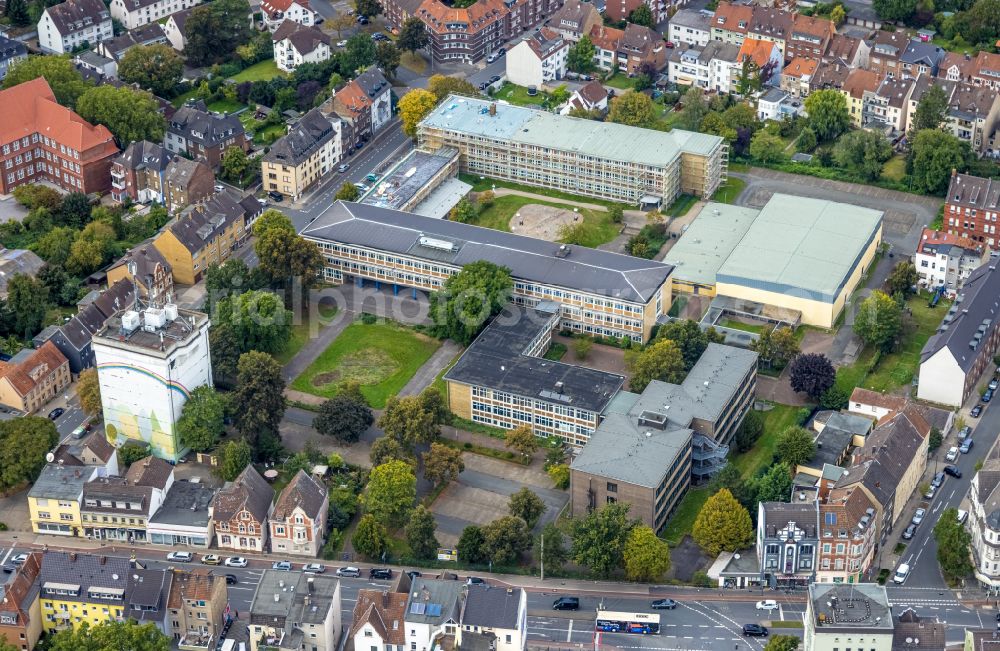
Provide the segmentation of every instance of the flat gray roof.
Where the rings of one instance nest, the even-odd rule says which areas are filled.
[[[472,190],[473,186],[455,177],[448,177],[439,186],[429,193],[427,197],[411,209],[414,214],[437,219],[443,219],[447,218],[451,210]]]
[[[457,150],[446,148],[433,153],[418,150],[414,150],[387,172],[360,201],[364,204],[396,209],[400,209],[436,175],[450,163],[458,154]]]
[[[759,213],[757,209],[718,203],[707,203],[681,237],[668,252],[663,261],[675,266],[674,276],[676,280],[708,285],[714,284],[718,271],[746,233]]]
[[[96,466],[64,466],[60,464],[50,463],[43,467],[42,471],[30,490],[28,496],[45,499],[59,499],[75,501],[82,495],[83,486],[96,474]]]
[[[457,132],[520,144],[533,145],[574,152],[610,160],[639,163],[656,167],[666,167],[682,153],[708,155],[723,144],[721,137],[676,129],[666,132],[606,122],[557,115],[546,111],[486,100],[452,95],[440,104],[422,121],[420,126]],[[495,115],[490,115],[490,104],[496,105]]]
[[[663,263],[580,246],[564,246],[543,240],[453,221],[425,217],[405,212],[361,204],[337,201],[302,230],[301,235],[312,240],[336,242],[410,256],[459,267],[483,260],[508,268],[516,279],[540,283],[638,303],[648,302],[669,277],[672,267]]]

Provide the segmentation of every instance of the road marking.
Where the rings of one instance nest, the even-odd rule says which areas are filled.
[[[6,564],[7,561],[10,556],[14,551],[14,547],[12,546],[4,555],[2,561],[0,561],[0,564]]]
[[[569,622],[569,626],[567,634],[567,642],[571,642],[571,638],[573,630],[573,626],[574,620],[570,618]]]
[[[780,621],[784,621],[784,617],[781,604],[778,604],[779,620]]]

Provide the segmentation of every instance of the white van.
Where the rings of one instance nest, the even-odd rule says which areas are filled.
[[[964,524],[968,517],[968,512],[963,510],[957,510],[957,519],[960,524]]]
[[[899,566],[893,578],[893,582],[897,584],[903,584],[908,576],[910,570],[910,566],[904,563]]]
[[[224,639],[223,643],[220,651],[234,651],[236,647],[236,641],[232,639]]]

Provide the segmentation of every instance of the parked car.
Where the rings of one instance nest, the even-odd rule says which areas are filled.
[[[225,580],[227,585],[235,585],[239,583],[237,575],[232,574],[225,574]]]
[[[988,389],[992,391],[996,391],[1000,386],[1000,382],[997,378],[993,378],[990,382],[988,386]]]
[[[410,577],[411,581],[412,579],[422,577],[422,573],[420,571],[414,570],[409,570],[405,573]]]
[[[963,454],[968,454],[974,445],[974,441],[971,437],[964,439],[959,448],[959,451]],[[953,461],[955,459],[948,459]]]
[[[302,571],[306,573],[317,574],[323,574],[326,570],[326,566],[322,564],[316,563],[310,563],[303,566]]]
[[[762,625],[750,623],[752,624],[744,624],[742,631],[744,636],[759,637],[763,637],[768,635],[768,629]]]
[[[75,428],[71,434],[71,438],[78,440],[83,438],[87,434],[87,430],[84,426],[80,426]]]
[[[927,490],[923,496],[926,500],[930,500],[934,498],[938,489],[938,487],[931,485],[929,485]]]
[[[948,449],[946,456],[946,460],[951,461],[956,461],[959,455],[959,448],[954,446]],[[963,441],[962,445],[964,446],[965,444]]]
[[[349,164],[345,163],[341,164],[338,168],[338,172],[341,173],[345,173],[350,168]]]
[[[19,553],[10,558],[10,563],[16,566],[20,565],[26,562],[28,558],[29,554],[27,553]]]
[[[378,181],[380,177],[381,176],[375,173],[369,173],[365,178],[368,182],[374,183]]]
[[[944,467],[944,472],[949,475],[956,478],[962,478],[962,473],[955,465],[949,465]]]
[[[945,479],[945,475],[942,470],[934,475],[931,482],[931,486],[936,488],[940,486],[944,483]]]
[[[907,526],[902,535],[902,539],[909,540],[914,537],[916,530],[917,526],[911,523]]]
[[[674,43],[670,41],[666,41],[665,43],[665,47],[669,49],[671,49],[675,47],[675,45]]]
[[[217,192],[221,192],[224,190],[224,186],[220,184],[215,184],[214,187],[214,192],[219,193]]]
[[[364,16],[358,16],[357,18],[357,22],[361,25],[365,25],[369,24],[370,21]]]
[[[341,40],[336,43],[336,47],[340,48],[344,48],[347,44],[347,40]]]
[[[487,583],[482,578],[471,576],[467,578],[466,585],[484,585]]]
[[[926,514],[926,510],[923,508],[918,508],[915,512],[911,520],[911,523],[916,526],[920,525]]]
[[[48,417],[50,420],[54,420],[60,417],[65,411],[65,408],[58,407],[49,412]]]
[[[489,83],[491,84],[495,83],[499,81],[500,81],[501,77],[500,75],[494,75],[490,78]]]
[[[272,569],[282,571],[292,571],[292,564],[287,561],[276,561],[272,563]]]
[[[494,52],[490,54],[489,54],[486,59],[487,63],[492,63],[496,61],[499,57],[500,56],[498,52]]]
[[[248,565],[248,560],[243,557],[227,557],[223,563],[225,567],[246,568]]]
[[[173,562],[181,562],[185,563],[190,562],[194,559],[193,553],[187,552],[175,551],[167,554],[167,560]]]
[[[755,606],[756,610],[763,610],[772,611],[780,608],[776,600],[763,600],[757,602]]]
[[[983,404],[978,404],[972,408],[969,415],[973,418],[979,418],[983,410]]]
[[[993,390],[989,389],[987,389],[984,393],[982,397],[982,402],[984,403],[988,403],[991,401],[993,394]]]
[[[279,192],[271,190],[267,193],[269,198],[276,202],[281,202],[283,199],[283,195]]]
[[[960,524],[964,524],[968,517],[968,511],[961,510],[957,510],[957,520]]]
[[[579,598],[564,596],[565,597],[560,597],[554,601],[552,606],[553,610],[570,610],[575,611],[579,610]]]
[[[967,426],[962,427],[958,434],[958,438],[961,440],[971,435],[972,434],[972,430],[971,426],[965,425]]]
[[[358,182],[353,184],[358,190],[359,192],[363,193],[367,192],[369,188],[365,184]]]
[[[214,554],[206,554],[202,556],[201,561],[203,564],[210,565],[219,565],[221,562],[221,556]]]
[[[392,569],[387,568],[371,568],[369,572],[369,579],[391,579],[393,575]]]
[[[352,577],[356,578],[361,576],[360,570],[356,567],[349,566],[340,568],[336,571],[336,575],[340,577]]]
[[[893,578],[893,582],[897,584],[903,584],[908,576],[910,570],[910,566],[904,563],[899,566]]]
[[[672,610],[676,608],[677,604],[676,600],[670,599],[662,599],[652,601],[651,608],[655,610],[663,609],[668,610]]]

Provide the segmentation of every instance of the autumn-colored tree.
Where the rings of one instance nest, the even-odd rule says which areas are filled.
[[[398,110],[403,126],[404,133],[411,137],[415,137],[417,126],[436,105],[437,100],[432,92],[417,88],[406,93],[398,102]]]
[[[96,368],[84,369],[80,374],[77,385],[77,394],[79,398],[81,407],[89,416],[94,416],[101,412],[102,408],[102,404],[99,381]]]
[[[505,446],[516,451],[526,457],[534,453],[539,447],[539,442],[530,425],[522,425],[505,433]]]
[[[693,538],[708,555],[714,558],[722,551],[734,552],[746,548],[753,542],[754,536],[753,524],[748,511],[736,499],[728,489],[723,488],[708,499],[701,509],[695,521],[692,531]]]
[[[670,569],[671,563],[669,548],[666,542],[657,537],[655,532],[649,527],[645,525],[636,525],[629,533],[623,552],[623,557],[626,575],[629,580],[640,582],[653,582],[658,580]]]
[[[629,351],[626,355],[626,362],[632,374],[630,385],[633,391],[640,392],[653,380],[675,383],[682,381],[686,371],[685,362],[682,352],[676,343],[668,339],[663,339],[656,341],[641,351]]]
[[[431,443],[430,450],[422,455],[424,478],[436,486],[454,481],[465,468],[461,451],[439,443]]]

